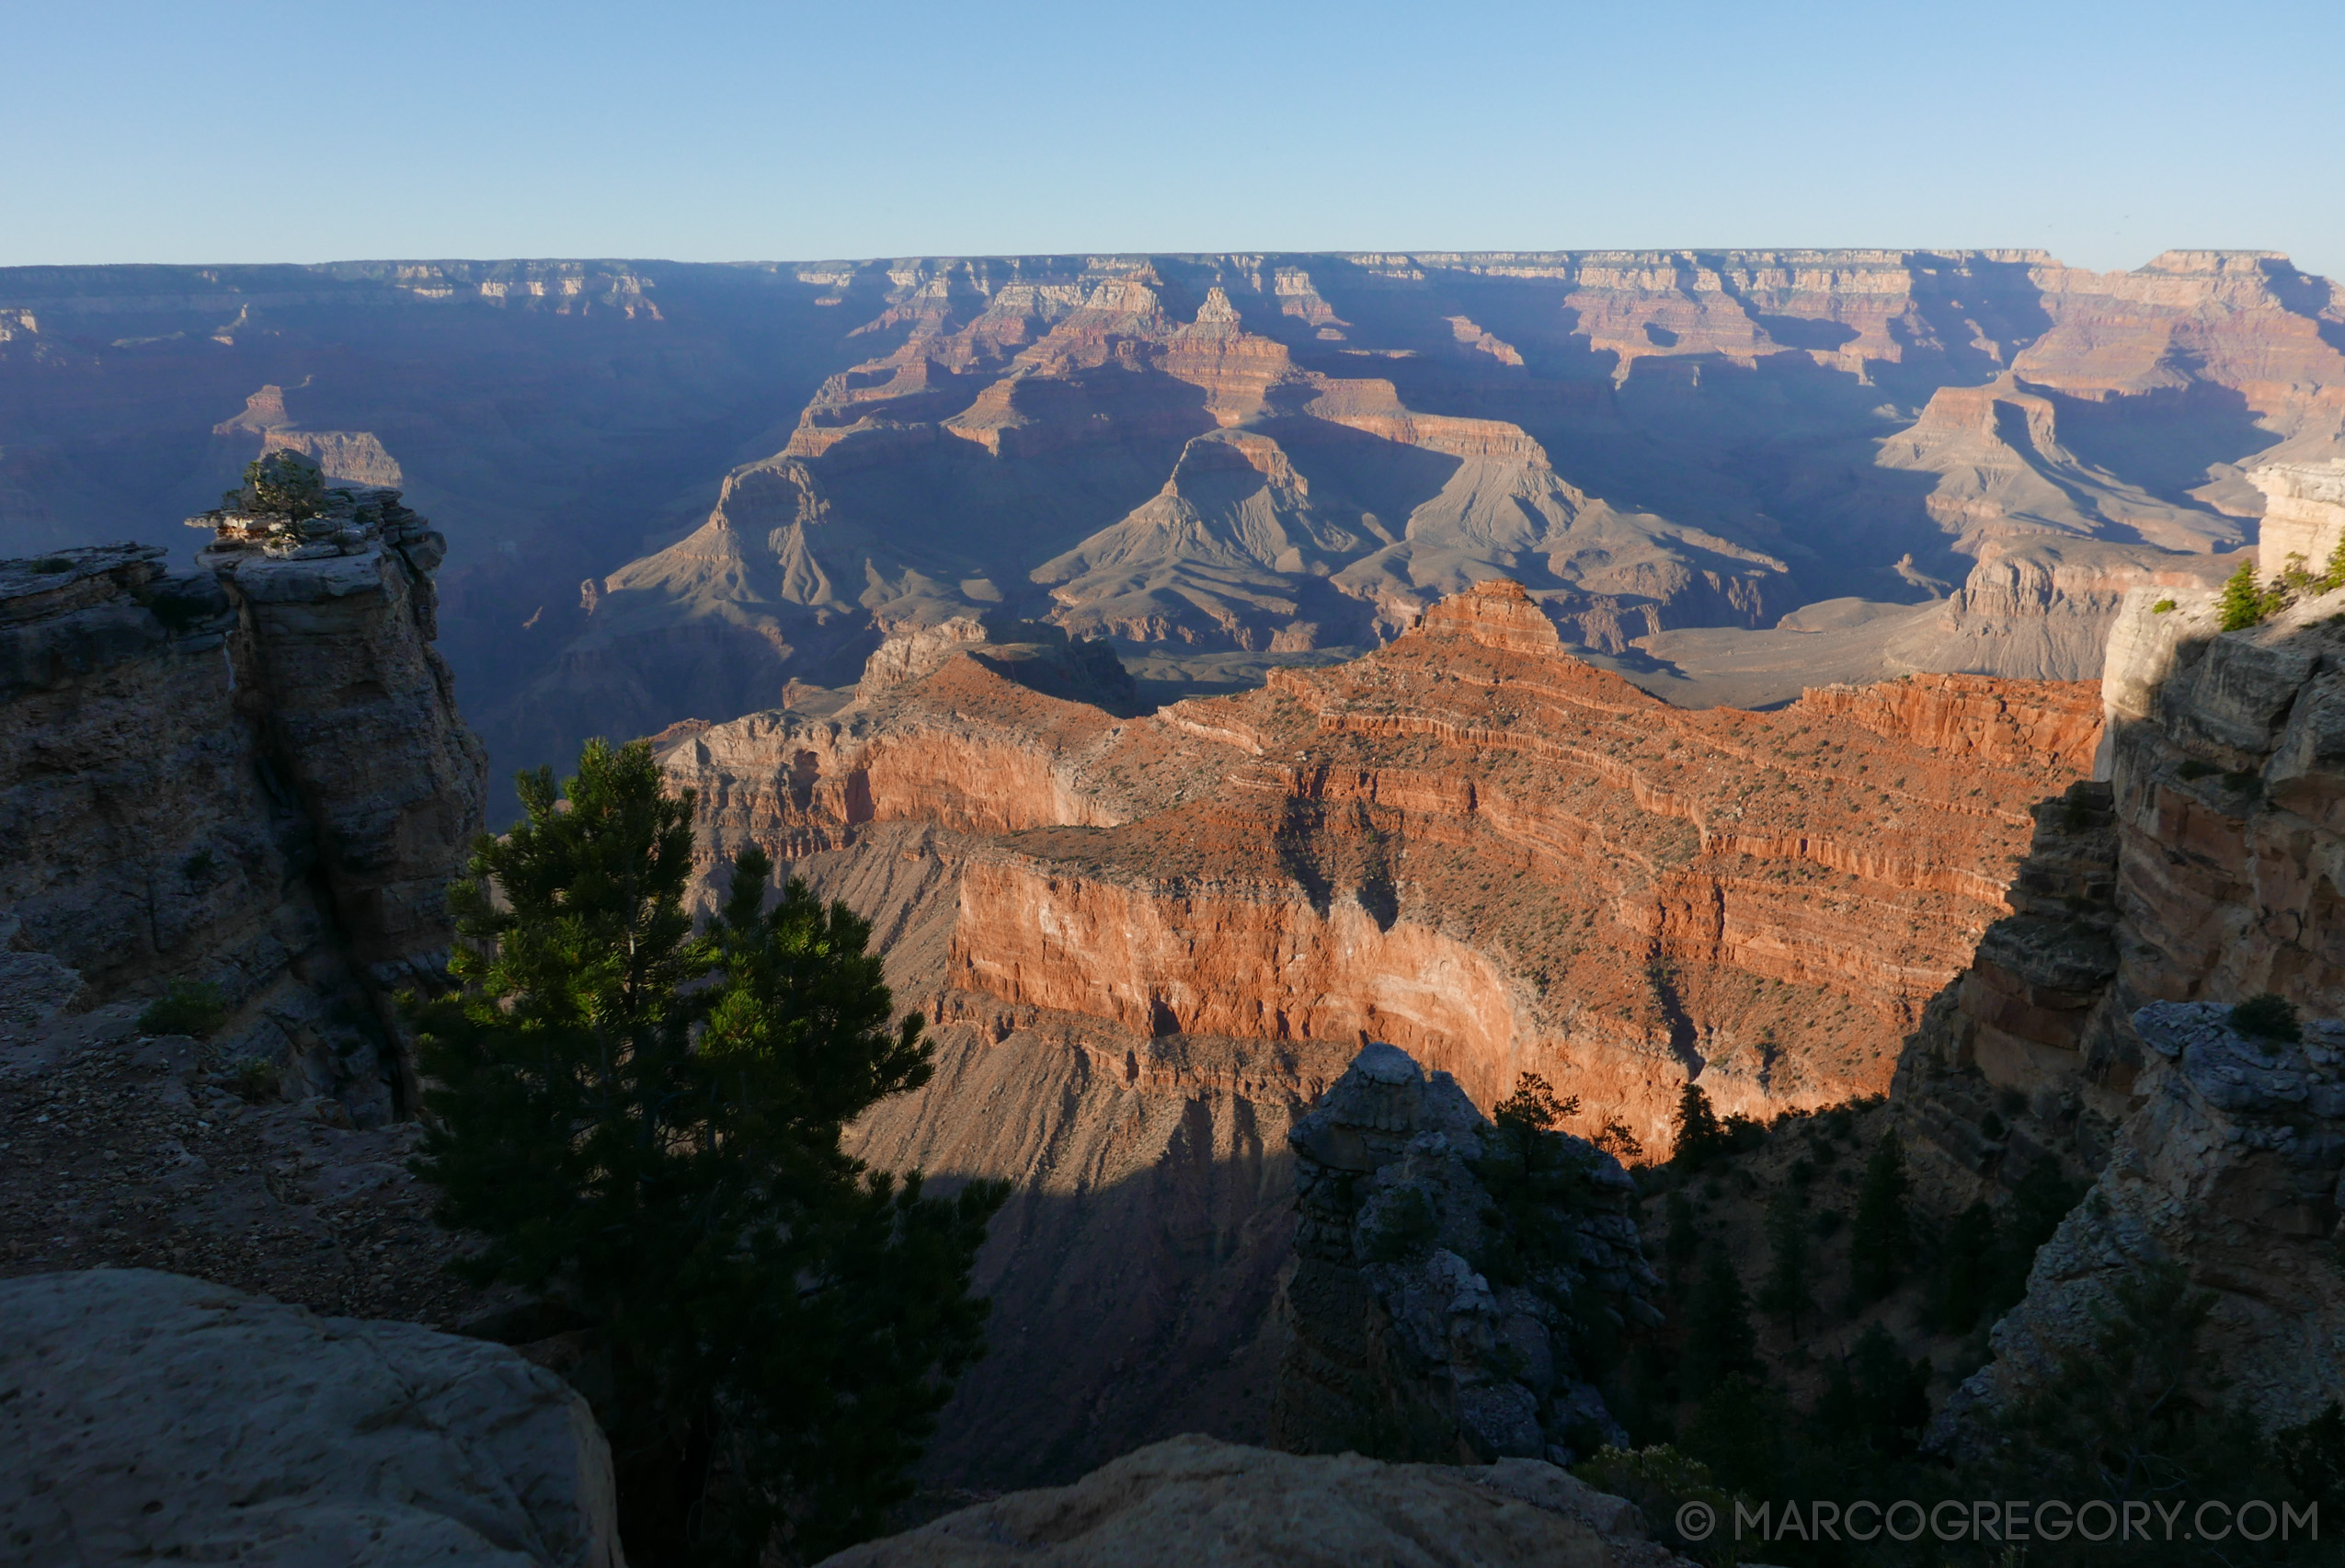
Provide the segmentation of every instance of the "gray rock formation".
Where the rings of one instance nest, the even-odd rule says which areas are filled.
[[[13,850],[0,874],[0,909],[17,922],[10,945],[79,972],[84,1006],[158,992],[171,980],[211,984],[230,1011],[225,1048],[279,1063],[303,1093],[333,1093],[365,1125],[398,1116],[404,1096],[393,993],[439,973],[452,934],[443,895],[482,819],[485,754],[456,713],[449,670],[429,645],[437,631],[431,576],[445,543],[389,491],[327,491],[326,514],[285,529],[265,515],[215,513],[196,521],[216,531],[197,573],[171,574],[159,548],[119,544],[0,564],[0,828]]]
[[[1687,1561],[1644,1539],[1644,1523],[1633,1505],[1588,1487],[1557,1466],[1511,1458],[1485,1467],[1386,1463],[1355,1454],[1305,1458],[1184,1435],[1127,1454],[1069,1486],[1014,1493],[950,1515],[923,1528],[850,1549],[827,1560],[827,1568],[981,1568],[1012,1563],[1045,1568],[1184,1568],[1206,1563],[1230,1568],[1356,1568],[1365,1564],[1405,1563],[1425,1568],[1672,1568]]]
[[[1960,1387],[1940,1422],[2001,1404],[2046,1378],[2061,1350],[2089,1344],[2114,1282],[2140,1265],[2173,1261],[2216,1299],[2201,1345],[2249,1411],[2267,1430],[2303,1423],[2345,1394],[2345,1275],[2337,1265],[2341,1168],[2345,1168],[2345,1023],[2308,1023],[2302,1044],[2249,1037],[2230,1026],[2228,1006],[2203,1002],[2149,1004],[2133,1021],[2148,1049],[2139,1082],[2143,1106],[2125,1123],[2094,1188],[2036,1255],[2025,1299],[1993,1329],[1996,1359]]]
[[[2027,1162],[2005,1158],[2005,1146],[2057,1153],[2082,1175],[2099,1169],[2115,1127],[2140,1104],[2145,1052],[2131,1020],[2149,1001],[2235,1001],[2271,990],[2315,1017],[2345,1013],[2345,949],[2339,937],[2345,869],[2345,590],[2304,601],[2257,627],[2223,633],[2213,593],[2145,588],[2129,592],[2110,645],[2101,689],[2108,719],[2096,782],[2039,807],[2036,841],[2008,895],[2014,912],[1985,933],[1970,970],[1931,1005],[1901,1065],[1896,1093],[1925,1138],[1916,1152],[1948,1178],[1935,1185],[1964,1203],[1963,1181],[2016,1176]],[[1996,1106],[2008,1136],[1990,1148],[1975,1126]]]
[[[1587,1159],[1592,1196],[1585,1210],[1567,1217],[1578,1255],[1536,1290],[1518,1284],[1497,1288],[1468,1261],[1482,1252],[1490,1196],[1473,1171],[1495,1130],[1446,1072],[1425,1077],[1408,1055],[1387,1044],[1370,1044],[1288,1137],[1297,1157],[1297,1264],[1282,1300],[1291,1337],[1271,1412],[1271,1443],[1298,1453],[1357,1448],[1460,1462],[1484,1462],[1503,1457],[1558,1458],[1593,1439],[1626,1442],[1570,1345],[1570,1326],[1558,1300],[1621,1326],[1630,1317],[1658,1322],[1643,1293],[1659,1283],[1643,1260],[1629,1204],[1632,1183],[1615,1160],[1575,1138],[1567,1142]]]
[[[397,1323],[327,1318],[194,1279],[143,1270],[102,1270],[0,1280],[0,1537],[11,1562],[88,1565],[173,1559],[262,1563],[545,1565],[557,1568],[623,1568],[608,1448],[583,1400],[555,1376],[504,1347]]]

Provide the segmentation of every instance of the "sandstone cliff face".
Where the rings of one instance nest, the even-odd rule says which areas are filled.
[[[1886,1086],[1895,1042],[1996,915],[2035,801],[2082,773],[2098,743],[2099,706],[2091,689],[1950,676],[1816,693],[1783,714],[1676,711],[1565,654],[1550,608],[1501,581],[1443,602],[1383,653],[1233,697],[1180,702],[1137,720],[1045,692],[983,626],[904,632],[871,659],[858,696],[829,715],[787,710],[669,731],[657,747],[670,783],[695,790],[705,891],[749,841],[873,919],[900,1003],[923,1012],[939,1047],[937,1079],[857,1127],[856,1150],[887,1167],[1012,1179],[1019,1188],[980,1260],[979,1283],[997,1301],[991,1356],[964,1383],[929,1463],[939,1480],[996,1487],[1069,1478],[1127,1448],[1187,1428],[1259,1434],[1282,1345],[1268,1310],[1295,1231],[1288,1131],[1369,1036],[1392,1041],[1488,1107],[1532,1070],[1584,1101],[1585,1128],[1618,1117],[1657,1152],[1689,1075],[1730,1111],[1825,1103]],[[1052,1327],[1077,1319],[1113,1326],[1077,1337]]]
[[[1010,838],[965,874],[955,956],[958,983],[1021,1002],[1111,1018],[1153,1035],[1193,1029],[1267,1038],[1390,1039],[1493,1104],[1526,1070],[1573,1086],[1595,1121],[1618,1116],[1651,1144],[1664,1144],[1678,1083],[1695,1072],[1728,1108],[1819,1104],[1886,1087],[1892,1038],[1960,967],[2000,900],[2030,792],[2081,773],[2098,736],[2089,694],[2067,688],[1921,678],[1869,696],[1825,691],[1781,715],[1677,711],[1561,654],[1551,622],[1513,584],[1490,584],[1428,614],[1424,628],[1357,664],[1281,675],[1265,692],[1169,709],[1184,734],[1234,744],[1217,790],[1100,831],[1039,830]]]
[[[2336,1025],[2308,1024],[2303,1045],[2250,1038],[2229,1027],[2230,1004],[2274,992],[2315,1020],[2345,1011],[2345,956],[2337,947],[2345,748],[2334,735],[2345,593],[2306,599],[2253,628],[2222,632],[2212,592],[2143,588],[2129,592],[2110,642],[2102,690],[2110,721],[2098,779],[2039,807],[2036,840],[2013,885],[2013,915],[1988,930],[1962,980],[1933,1001],[1900,1067],[1895,1095],[1932,1201],[1956,1207],[2051,1157],[2097,1185],[2037,1256],[2027,1297],[1994,1331],[1996,1360],[1955,1396],[1939,1438],[1960,1445],[1962,1418],[2042,1382],[2062,1350],[2085,1345],[2115,1282],[2144,1264],[2179,1264],[2192,1288],[2215,1292],[2207,1352],[2267,1428],[2305,1421],[2345,1387],[2335,1352],[2338,1112]],[[2301,504],[2296,544],[2339,532],[2314,484],[2284,472],[2271,487]]]
[[[1519,587],[1497,582],[1447,601],[1384,654],[1325,671],[1287,671],[1258,694],[1175,704],[1150,720],[1127,721],[1007,681],[966,650],[922,677],[819,720],[782,713],[670,734],[660,752],[671,780],[697,791],[711,864],[750,840],[784,855],[847,844],[863,824],[911,819],[999,836],[958,871],[952,981],[1011,1003],[1111,1020],[1141,1035],[1203,1034],[1278,1040],[1392,1039],[1493,1104],[1527,1069],[1575,1085],[1593,1117],[1623,1116],[1643,1138],[1663,1142],[1678,1083],[1697,1072],[1728,1107],[1819,1103],[1885,1087],[1892,1040],[1968,959],[1970,944],[1996,914],[2035,797],[2084,772],[2099,737],[2097,704],[2076,688],[1932,676],[1866,690],[1821,689],[1782,715],[1677,711],[1565,656],[1552,621]]]
[[[1988,933],[1957,994],[1942,999],[1916,1045],[1914,1071],[1944,1075],[1945,1091],[1973,1069],[1989,1084],[2089,1108],[2105,1132],[2133,1107],[2133,1076],[2144,1059],[2128,1020],[2149,1001],[2238,1000],[2269,990],[2319,1016],[2345,1007],[2345,955],[2336,951],[2339,746],[2328,735],[2339,653],[2336,593],[2311,600],[2249,631],[2220,633],[2212,592],[2140,588],[2129,592],[2110,647],[2102,691],[2110,720],[2098,768],[2104,781],[2040,807],[2037,840],[2010,896],[2016,913]],[[2080,1151],[2090,1169],[2101,1150]]]
[[[2247,477],[2265,498],[2265,508],[2258,542],[2258,577],[2264,581],[2280,577],[2293,566],[2317,573],[2325,568],[2345,535],[2345,458],[2319,464],[2266,464],[2248,471]]]
[[[6,564],[0,579],[9,657],[0,724],[11,738],[0,794],[16,844],[0,902],[16,921],[17,949],[49,954],[84,977],[84,1006],[189,979],[216,985],[234,1016],[226,1035],[239,1053],[277,1059],[310,1093],[334,1093],[367,1122],[396,1115],[402,1092],[391,994],[439,972],[450,936],[443,893],[481,819],[483,752],[455,714],[448,670],[434,653],[430,577],[442,545],[413,513],[375,514],[300,559],[223,541],[193,576],[167,576],[158,549],[126,545]]]

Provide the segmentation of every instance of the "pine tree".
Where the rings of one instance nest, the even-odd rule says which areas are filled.
[[[1758,1297],[1761,1308],[1782,1320],[1796,1337],[1802,1315],[1813,1310],[1809,1247],[1810,1225],[1803,1202],[1795,1189],[1786,1186],[1770,1198],[1767,1218],[1767,1231],[1771,1250],[1770,1270]]]
[[[1991,1258],[1990,1283],[1982,1306],[1988,1315],[1998,1315],[2021,1299],[2035,1254],[2083,1196],[2083,1188],[2068,1180],[2053,1159],[2040,1156],[2022,1175],[1999,1217],[1996,1244]]]
[[[1859,1302],[1872,1300],[1886,1293],[1900,1279],[1911,1250],[1910,1223],[1905,1198],[1910,1183],[1904,1165],[1902,1145],[1893,1128],[1884,1133],[1869,1162],[1859,1190],[1850,1247],[1852,1290]]]
[[[2261,596],[2256,585],[2253,561],[2243,560],[2225,584],[2217,602],[2220,628],[2225,632],[2252,627],[2261,620]]]
[[[1682,1089],[1676,1114],[1673,1158],[1687,1170],[1699,1170],[1722,1150],[1724,1134],[1704,1089],[1689,1080]]]
[[[1969,1206],[1949,1225],[1940,1254],[1940,1286],[1938,1325],[1948,1333],[1967,1333],[1988,1304],[1994,1284],[1996,1226],[1993,1211],[1983,1199]]]
[[[1664,1202],[1667,1231],[1664,1246],[1664,1257],[1673,1279],[1696,1255],[1700,1240],[1692,1203],[1682,1188],[1672,1188]]]
[[[1686,1394],[1698,1399],[1706,1395],[1724,1379],[1735,1373],[1755,1373],[1758,1368],[1756,1334],[1749,1317],[1747,1299],[1731,1259],[1722,1244],[1709,1248],[1687,1310],[1683,1367]]]
[[[647,746],[591,743],[565,789],[543,769],[518,780],[528,819],[499,841],[482,838],[451,900],[458,915],[457,993],[409,1008],[418,1028],[430,1120],[418,1172],[440,1188],[439,1219],[486,1239],[465,1272],[556,1301],[591,1325],[612,1380],[597,1411],[612,1440],[627,1551],[634,1560],[754,1562],[775,1550],[806,1560],[877,1532],[956,1377],[981,1352],[985,1302],[967,1292],[974,1254],[1003,1191],[980,1183],[945,1199],[867,1168],[841,1148],[843,1124],[875,1103],[924,1083],[932,1069],[917,1014],[891,1024],[892,1003],[864,924],[841,904],[824,908],[795,882],[763,913],[770,864],[754,848],[740,856],[723,914],[697,937],[681,902],[692,863],[691,799],[666,796]]]
[[[1593,1197],[1593,1174],[1598,1157],[1591,1147],[1559,1131],[1560,1124],[1578,1111],[1577,1098],[1558,1099],[1541,1076],[1521,1073],[1516,1092],[1493,1109],[1494,1134],[1473,1168],[1491,1197],[1482,1249],[1475,1263],[1498,1286],[1527,1284],[1541,1288],[1554,1268],[1569,1263],[1577,1253],[1575,1217],[1588,1209]]]
[[[1853,1386],[1860,1432],[1868,1447],[1877,1453],[1896,1457],[1912,1451],[1931,1413],[1927,1391],[1931,1365],[1926,1357],[1906,1362],[1884,1325],[1875,1322],[1860,1334],[1848,1357],[1848,1373]]]

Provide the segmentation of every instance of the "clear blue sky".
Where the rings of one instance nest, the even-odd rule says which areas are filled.
[[[1223,4],[831,0],[825,5],[407,0],[398,5],[22,0],[7,9],[8,89],[0,97],[0,264],[538,256],[802,258],[1022,251],[1775,246],[2041,246],[2078,265],[2133,267],[2167,246],[2275,247],[2310,269],[2345,276],[2345,3],[1869,3]]]

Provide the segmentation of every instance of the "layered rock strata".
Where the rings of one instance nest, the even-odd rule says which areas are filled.
[[[2341,1166],[2345,1166],[2345,1024],[2308,1022],[2301,1043],[2248,1036],[2231,1024],[2229,1007],[2214,1002],[2154,1002],[2134,1014],[2133,1028],[2146,1048],[2136,1089],[2142,1104],[2122,1127],[2093,1189],[2036,1255],[2024,1300],[1994,1327],[1995,1361],[1961,1385],[1940,1421],[1942,1431],[2044,1385],[2064,1352],[2088,1349],[2113,1303],[2113,1287],[2148,1265],[2179,1265],[2191,1286],[2213,1296],[2199,1353],[2229,1381],[2225,1392],[2268,1430],[2306,1423],[2345,1393],[2345,1286],[2336,1263]]]
[[[246,520],[201,519],[217,532],[196,574],[170,574],[157,548],[127,545],[73,552],[0,566],[0,624],[7,646],[0,727],[12,738],[0,770],[0,813],[19,850],[0,877],[0,906],[17,920],[16,948],[48,954],[83,977],[85,1006],[186,980],[213,985],[233,1015],[225,1036],[242,1054],[277,1060],[308,1091],[337,1094],[362,1122],[398,1115],[403,1091],[392,993],[438,974],[451,936],[443,894],[482,818],[484,754],[455,712],[451,674],[429,646],[436,633],[430,575],[445,544],[389,491],[348,495],[317,540],[275,540]]]
[[[958,982],[1015,1001],[1105,1016],[1149,1034],[1195,1030],[1272,1038],[1390,1038],[1492,1104],[1525,1070],[1573,1086],[1593,1119],[1621,1118],[1650,1144],[1664,1144],[1678,1084],[1695,1073],[1729,1109],[1821,1103],[1886,1088],[1892,1040],[1968,958],[1970,944],[1996,913],[2029,795],[2080,773],[2099,729],[2088,696],[2071,688],[1922,679],[1868,696],[1825,692],[1779,715],[1678,711],[1562,654],[1550,622],[1513,585],[1492,584],[1446,604],[1389,649],[1349,666],[1282,673],[1259,695],[1176,705],[1159,721],[1224,746],[1219,787],[1102,831],[1036,830],[1010,839],[965,875],[955,955]]]
[[[952,632],[907,633],[880,650],[852,701],[673,728],[656,748],[672,786],[696,792],[702,897],[714,897],[737,853],[751,841],[873,920],[899,1002],[923,1012],[939,1051],[936,1080],[858,1126],[856,1150],[888,1168],[1009,1178],[1019,1187],[978,1265],[996,1303],[991,1356],[965,1380],[931,1459],[935,1478],[993,1487],[1068,1479],[1137,1444],[1196,1427],[1241,1437],[1263,1432],[1281,1345],[1268,1310],[1294,1234],[1288,1130],[1369,1037],[1390,1040],[1488,1107],[1531,1070],[1583,1101],[1582,1131],[1619,1118],[1657,1152],[1689,1075],[1727,1111],[1823,1103],[1883,1088],[1910,1017],[1966,963],[2032,826],[2025,807],[2082,773],[2098,743],[2099,704],[2090,689],[1950,676],[1825,692],[1777,715],[1677,711],[1568,656],[1548,612],[1509,582],[1449,600],[1380,654],[1232,697],[1178,703],[1138,719],[1036,688],[1008,645]],[[1075,1317],[1113,1326],[1078,1339],[1052,1328]]]
[[[1779,670],[1789,640],[1814,684],[1825,650],[1779,624],[1820,601],[1878,611],[1859,679],[1913,670],[2088,678],[2107,599],[2127,573],[2183,573],[2248,536],[2267,503],[2242,470],[2334,458],[2345,419],[2344,295],[2271,253],[2178,251],[2130,271],[2089,272],[2033,251],[1693,250],[925,258],[750,266],[561,260],[0,270],[0,554],[166,534],[208,472],[291,444],[346,480],[396,484],[468,519],[468,546],[447,575],[449,649],[499,766],[568,765],[584,736],[651,733],[686,715],[718,721],[774,705],[789,680],[842,686],[889,629],[997,609],[1118,635],[1185,681],[1388,638],[1437,596],[1494,573],[1519,578],[1651,689],[1746,706],[1797,695]]]
[[[2037,840],[2009,894],[2015,914],[1988,931],[1960,984],[1937,1001],[1908,1050],[1900,1087],[1953,1170],[1971,1177],[2026,1168],[1974,1129],[1995,1099],[2027,1107],[2026,1116],[1997,1116],[2030,1159],[2044,1145],[2087,1174],[2099,1167],[2114,1127],[2138,1105],[2143,1050],[2130,1020],[2148,1001],[2236,1001],[2268,990],[2317,1016],[2345,1011],[2345,953],[2337,943],[2345,745],[2336,735],[2345,593],[2306,599],[2256,627],[2223,633],[2213,593],[2146,589],[2131,592],[2110,644],[2102,691],[2109,721],[2097,767],[2102,781],[2039,807]]]
[[[1662,1141],[1678,1083],[1697,1072],[1729,1108],[1816,1103],[1886,1087],[1890,1043],[1968,959],[1970,944],[1996,914],[2034,797],[2081,773],[2099,738],[2097,704],[2076,687],[1932,676],[1866,690],[1820,690],[1781,715],[1678,711],[1564,655],[1551,621],[1520,589],[1501,581],[1447,601],[1385,653],[1325,671],[1285,671],[1263,692],[1175,705],[1139,722],[1017,688],[967,656],[823,720],[780,713],[665,737],[660,755],[672,781],[697,792],[711,866],[744,841],[784,855],[849,841],[860,824],[909,818],[1000,835],[959,872],[952,981],[1010,1003],[1109,1019],[1145,1036],[1195,1033],[1279,1040],[1391,1038],[1493,1104],[1525,1069],[1573,1084],[1595,1116],[1625,1116],[1640,1136]]]
[[[1635,1185],[1613,1157],[1573,1139],[1567,1148],[1587,1165],[1592,1200],[1585,1211],[1557,1215],[1573,1251],[1549,1276],[1496,1288],[1471,1264],[1489,1240],[1492,1202],[1474,1164],[1497,1150],[1498,1133],[1445,1073],[1427,1078],[1404,1052],[1372,1043],[1287,1136],[1296,1154],[1297,1262],[1281,1300],[1290,1337],[1271,1413],[1269,1443],[1297,1452],[1363,1450],[1457,1462],[1490,1462],[1506,1455],[1571,1462],[1574,1451],[1627,1439],[1575,1356],[1560,1299],[1620,1326],[1660,1320],[1643,1294],[1660,1284],[1643,1260],[1630,1207]]]
[[[0,1307],[10,1325],[0,1354],[0,1534],[15,1561],[112,1563],[169,1559],[623,1568],[609,1451],[582,1397],[509,1349],[404,1324],[326,1318],[197,1279],[143,1270],[98,1270],[0,1281]]]

